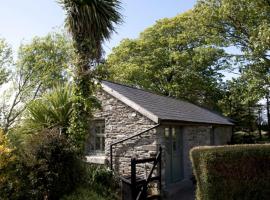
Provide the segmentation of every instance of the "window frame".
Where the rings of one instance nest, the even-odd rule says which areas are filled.
[[[90,129],[89,139],[87,140],[88,144],[86,145],[89,145],[87,149],[88,149],[88,153],[86,154],[95,155],[101,155],[99,156],[105,155],[105,135],[105,120],[101,119],[97,119],[99,120],[95,120],[92,122],[92,126]],[[99,139],[99,147],[97,146],[97,142]],[[97,131],[98,130],[100,131]]]

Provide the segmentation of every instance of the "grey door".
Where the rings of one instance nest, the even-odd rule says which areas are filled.
[[[167,184],[175,183],[182,180],[183,178],[183,138],[181,130],[181,127],[167,127],[164,129],[165,143],[166,148],[165,151],[166,158],[165,156],[166,174],[166,180]]]

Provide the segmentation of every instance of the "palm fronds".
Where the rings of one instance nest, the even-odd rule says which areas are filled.
[[[63,7],[66,11],[66,26],[68,30],[71,34],[75,42],[76,48],[81,55],[82,53],[90,59],[100,59],[102,52],[102,44],[105,40],[110,38],[111,33],[115,31],[115,25],[122,22],[121,15],[118,10],[121,8],[120,1],[116,0],[59,0],[59,3],[63,5]]]
[[[28,105],[27,110],[27,115],[24,121],[22,130],[26,133],[33,133],[41,131],[45,128],[49,128],[58,127],[65,130],[68,126],[72,110],[72,94],[71,87],[68,85],[64,86],[58,86],[54,88],[51,92],[45,95],[41,98],[33,101]]]

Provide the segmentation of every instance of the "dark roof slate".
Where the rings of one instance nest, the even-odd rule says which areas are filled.
[[[131,101],[143,108],[147,111],[157,116],[160,120],[192,122],[199,123],[217,124],[228,125],[233,125],[229,118],[223,116],[206,109],[185,101],[180,100],[155,94],[151,92],[128,86],[121,84],[111,82],[107,81],[102,81],[102,83],[111,89],[117,92]]]

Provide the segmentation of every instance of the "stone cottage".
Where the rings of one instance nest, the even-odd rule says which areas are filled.
[[[227,144],[231,139],[233,123],[227,118],[203,108],[187,102],[155,94],[147,91],[124,85],[107,81],[102,81],[100,90],[97,92],[96,96],[101,103],[101,109],[94,112],[94,119],[86,145],[86,157],[88,162],[100,164],[111,164],[116,173],[122,176],[126,176],[130,175],[130,168],[131,158],[145,158],[152,157],[156,154],[160,146],[162,149],[161,181],[163,190],[169,190],[174,186],[190,180],[192,173],[191,163],[189,159],[189,151],[192,147],[202,145],[220,145]],[[151,166],[143,165],[137,168],[139,174],[146,174]],[[110,145],[124,139],[128,139],[113,146]],[[138,137],[128,138],[139,133]]]

